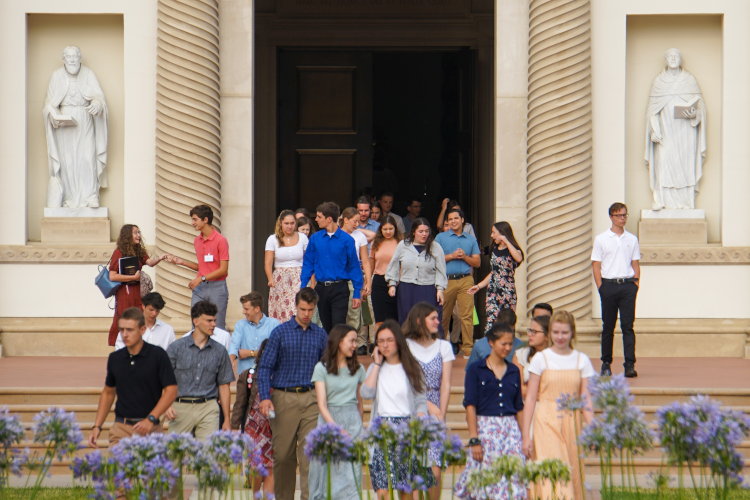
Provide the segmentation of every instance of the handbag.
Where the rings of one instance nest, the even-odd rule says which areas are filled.
[[[149,275],[141,270],[140,285],[140,294],[141,298],[142,298],[153,290],[153,283]]]
[[[111,262],[111,258],[106,266],[100,265],[98,266],[99,272],[95,280],[95,284],[103,294],[104,298],[108,298],[114,296],[122,283],[109,280],[109,263]]]

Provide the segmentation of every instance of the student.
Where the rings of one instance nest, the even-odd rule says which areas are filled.
[[[388,286],[385,275],[399,242],[404,238],[398,229],[394,217],[387,216],[378,229],[377,234],[371,245],[369,260],[373,270],[372,287],[372,296],[374,319],[376,323],[381,323],[387,319],[398,320],[398,312],[397,299],[388,294]]]
[[[530,374],[529,369],[531,361],[538,353],[546,349],[549,345],[549,316],[536,316],[532,318],[529,328],[527,329],[528,341],[528,345],[517,349],[512,359],[513,364],[518,367],[522,375],[522,391],[525,398]]]
[[[389,192],[385,192],[380,195],[379,200],[379,205],[381,209],[381,219],[387,215],[391,214],[396,221],[398,229],[403,233],[406,234],[404,225],[403,220],[400,216],[396,214],[391,212],[393,207],[394,199],[393,193]]]
[[[398,243],[390,263],[387,268],[385,278],[389,285],[389,295],[398,299],[399,324],[403,324],[411,308],[418,302],[427,302],[436,306],[442,321],[442,308],[444,300],[444,292],[448,283],[445,264],[445,257],[441,246],[435,243],[428,221],[424,218],[420,218],[412,224],[411,233],[402,241]],[[440,338],[444,337],[441,324]]]
[[[624,358],[624,372],[626,377],[638,377],[634,367],[636,360],[635,353],[636,341],[634,327],[636,297],[639,289],[640,265],[640,249],[637,237],[624,229],[628,217],[627,206],[622,203],[613,203],[608,210],[612,224],[611,228],[595,238],[591,259],[594,277],[601,301],[602,319],[603,323],[601,338],[601,376],[611,375],[612,353],[615,327],[619,311],[623,340]]]
[[[371,218],[372,205],[368,198],[364,196],[360,196],[355,203],[356,209],[359,215],[359,226],[357,227],[376,233],[381,223]],[[369,251],[369,244],[368,249]]]
[[[455,488],[457,498],[474,498],[467,489],[468,476],[471,471],[485,467],[490,467],[493,461],[502,456],[516,456],[523,460],[521,425],[523,421],[524,405],[521,390],[521,377],[518,368],[506,359],[513,345],[514,333],[512,328],[504,323],[495,323],[486,334],[492,348],[490,354],[467,369],[465,377],[465,392],[463,404],[466,409],[466,418],[470,434],[469,444],[470,450],[465,468],[461,475]],[[504,476],[500,481],[485,489],[486,496],[480,498],[503,500],[525,499],[527,495],[525,484],[516,480],[512,481],[512,496],[509,496],[507,480]]]
[[[361,293],[364,284],[362,270],[356,250],[354,238],[338,227],[339,208],[335,203],[327,202],[317,207],[317,215],[316,220],[321,230],[311,237],[304,258],[300,283],[307,284],[314,274],[316,282],[315,290],[319,298],[318,309],[324,329],[328,332],[336,324],[345,324],[349,304],[349,287],[347,282],[351,281],[353,287],[351,305],[354,310],[360,307]]]
[[[315,232],[310,220],[305,217],[301,216],[296,218],[297,224],[296,229],[300,234],[304,234],[308,239]]]
[[[256,359],[261,343],[268,338],[273,330],[281,323],[277,320],[266,316],[262,311],[263,303],[263,296],[257,292],[252,292],[239,298],[245,318],[236,322],[235,328],[231,336],[231,342],[228,352],[233,365],[236,365],[236,372],[240,373],[255,367]]]
[[[260,363],[258,373],[258,382],[261,401],[260,412],[267,417],[272,409],[275,413],[275,418],[270,418],[273,437],[275,486],[274,493],[278,500],[293,500],[295,495],[296,473],[299,462],[301,500],[308,500],[308,484],[309,462],[303,451],[307,434],[315,427],[319,413],[312,381],[314,368],[326,348],[327,334],[323,329],[310,322],[319,296],[312,288],[303,288],[294,298],[298,310],[291,320],[283,323],[272,332]]]
[[[362,299],[359,308],[352,308],[353,286],[349,281],[349,305],[346,322],[358,331],[363,339],[367,339],[367,327],[373,323],[370,303],[368,299],[371,289],[372,270],[368,254],[368,242],[375,238],[375,233],[366,229],[359,228],[360,218],[356,208],[350,207],[344,210],[339,220],[339,227],[352,237],[355,242],[355,250],[363,271],[364,285],[361,293]],[[367,355],[367,348],[363,343],[359,348],[358,355]]]
[[[564,394],[582,397],[585,401],[590,402],[590,396],[588,388],[589,380],[595,373],[590,361],[586,355],[573,349],[573,344],[576,337],[574,316],[566,311],[556,311],[550,319],[550,335],[552,343],[551,347],[534,356],[529,367],[530,376],[525,403],[525,412],[523,430],[523,452],[529,458],[535,453],[535,460],[558,459],[570,468],[571,481],[564,485],[557,485],[557,496],[569,499],[584,500],[579,467],[576,428],[573,415],[569,412],[557,410],[557,399]],[[547,481],[541,485],[541,498],[545,499],[552,498],[551,484]],[[593,420],[593,411],[587,402],[587,407],[583,411],[584,420],[588,424]],[[531,431],[532,419],[534,432],[532,441]]]
[[[554,311],[552,305],[545,303],[536,303],[533,307],[529,312],[528,316],[533,318],[540,316],[546,316],[551,317]]]
[[[404,227],[404,232],[409,233],[411,228],[411,224],[420,216],[422,208],[422,203],[421,199],[417,196],[413,196],[409,198],[409,205],[407,206],[407,210],[408,214],[404,217],[402,219]]]
[[[387,320],[378,327],[375,335],[376,347],[372,354],[373,362],[367,370],[366,378],[360,389],[360,394],[363,399],[372,399],[371,418],[380,417],[395,424],[406,421],[415,416],[424,416],[428,411],[424,376],[420,365],[411,353],[400,327],[394,320]],[[388,480],[384,452],[376,445],[369,466],[371,482],[379,500],[388,500]],[[388,450],[389,469],[392,475],[403,481],[409,481],[418,471],[417,458],[410,464],[398,461],[395,446]],[[428,468],[424,483],[429,487],[434,486],[434,475]],[[408,495],[401,493],[401,499],[406,500]]]
[[[268,237],[265,247],[265,259],[264,266],[269,288],[269,316],[281,322],[288,321],[294,313],[293,299],[300,287],[300,279],[304,254],[308,245],[308,237],[297,231],[297,220],[291,210],[283,210],[277,218],[274,234]]]
[[[465,360],[470,356],[473,344],[473,323],[474,301],[473,296],[468,293],[474,285],[472,269],[480,267],[480,252],[476,238],[463,232],[463,212],[455,208],[448,211],[447,218],[451,231],[438,234],[435,240],[441,247],[445,255],[448,283],[445,293],[445,309],[451,312],[454,306],[458,302],[461,321],[463,348]],[[442,318],[444,331],[449,329],[450,317],[447,315]]]
[[[109,280],[123,283],[115,293],[115,311],[108,337],[108,346],[115,346],[119,330],[119,317],[127,308],[134,307],[143,310],[140,288],[140,282],[141,270],[144,265],[155,266],[161,261],[169,258],[168,253],[159,257],[149,258],[139,227],[130,223],[121,227],[117,242],[117,247],[111,257],[109,267]],[[138,261],[138,268],[133,275],[119,274],[119,260],[124,257],[136,257]]]
[[[272,434],[269,419],[260,412],[260,401],[255,367],[259,363],[268,340],[262,341],[256,353],[253,367],[243,370],[238,377],[236,392],[236,399],[232,409],[231,422],[231,429],[247,433],[261,452],[261,463],[267,469],[268,474],[265,478],[256,477],[252,485],[246,484],[246,488],[252,488],[254,496],[258,493],[262,485],[264,493],[273,493],[273,459]],[[248,466],[253,467],[252,458],[248,457]]]
[[[491,347],[486,336],[484,338],[477,341],[467,362],[466,368],[478,361],[487,357],[491,351]],[[499,310],[495,323],[504,323],[510,326],[515,331],[517,320],[517,315],[512,309],[506,308]],[[510,363],[516,350],[524,345],[523,341],[514,336],[513,345],[507,359]]]
[[[380,222],[382,218],[382,212],[381,208],[377,205],[373,205],[371,209],[370,218],[372,220],[378,222]]]
[[[178,397],[167,413],[167,418],[172,421],[169,427],[170,433],[179,433],[188,432],[194,434],[197,439],[204,440],[212,433],[219,429],[219,407],[214,400],[218,399],[221,403],[221,410],[225,418],[222,430],[230,430],[230,390],[229,385],[235,378],[230,359],[226,349],[212,338],[216,323],[217,306],[209,302],[201,300],[190,309],[194,330],[171,344],[167,352],[178,381]]]
[[[304,208],[298,208],[294,213],[295,218],[298,219],[302,217],[304,217],[310,220],[313,218],[311,214]]]
[[[216,305],[218,309],[216,316],[216,326],[222,329],[226,329],[226,312],[228,301],[228,291],[226,283],[229,261],[229,254],[228,243],[225,237],[215,230],[212,224],[213,220],[213,211],[208,205],[199,205],[190,210],[191,223],[195,230],[201,233],[193,240],[198,264],[189,262],[175,256],[171,256],[169,261],[176,265],[186,267],[198,273],[188,286],[192,291],[191,307],[201,301],[208,301]]]
[[[328,336],[327,347],[320,361],[316,364],[311,381],[314,383],[319,411],[318,426],[328,423],[335,423],[342,427],[352,440],[356,439],[362,430],[363,410],[362,399],[358,397],[358,389],[365,379],[365,370],[358,360],[356,354],[357,331],[349,325],[335,325]],[[332,498],[341,499],[354,499],[358,497],[358,485],[359,478],[354,476],[354,470],[347,461],[331,465]],[[327,493],[326,485],[327,477],[327,469],[325,464],[315,461],[310,464],[309,478],[310,500],[325,500]]]
[[[487,332],[495,321],[498,313],[502,308],[512,308],[515,312],[517,301],[515,278],[515,271],[524,260],[524,254],[514,237],[512,229],[509,223],[502,221],[494,224],[491,231],[492,243],[490,249],[490,261],[491,271],[484,280],[470,288],[467,293],[473,295],[483,288],[487,287],[486,300]]]
[[[146,328],[144,314],[136,307],[124,310],[118,321],[119,329],[125,348],[109,353],[105,385],[100,397],[94,424],[88,443],[93,448],[98,448],[97,441],[102,431],[102,427],[116,396],[115,421],[109,431],[109,446],[117,444],[121,439],[138,435],[144,436],[151,433],[164,433],[160,418],[177,396],[177,381],[167,354],[161,349],[142,340]]]
[[[166,351],[170,344],[175,341],[176,336],[173,327],[157,318],[165,306],[165,302],[162,296],[157,292],[152,292],[145,295],[141,300],[144,307],[144,313],[146,330],[142,337],[144,341],[152,345],[158,346]],[[118,350],[125,347],[121,333],[118,333],[117,339],[115,345],[115,349]]]
[[[403,326],[403,333],[406,338],[409,349],[422,368],[425,380],[428,413],[445,422],[450,396],[451,377],[453,361],[455,356],[449,342],[438,338],[440,323],[438,311],[434,306],[425,302],[420,302],[412,308]],[[427,459],[438,484],[440,483],[442,454],[444,450],[440,444],[434,444],[429,450]],[[437,486],[430,491],[431,498],[439,498],[439,493]]]
[[[448,218],[446,216],[448,211],[455,208],[461,210],[461,207],[457,201],[447,198],[442,201],[441,211],[438,218],[437,228],[443,227]],[[466,223],[465,220],[462,220],[463,230],[466,233],[476,238],[476,233],[473,227],[470,223]],[[444,228],[443,231],[447,231],[450,229]]]

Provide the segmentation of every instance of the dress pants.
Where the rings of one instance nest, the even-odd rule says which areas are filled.
[[[192,290],[191,307],[201,301],[208,301],[217,306],[218,310],[216,318],[216,326],[222,329],[226,330],[226,314],[228,302],[228,290],[226,280],[220,280],[216,281],[208,281],[200,284]]]
[[[634,329],[635,309],[638,286],[632,282],[620,284],[609,282],[603,282],[599,289],[601,304],[603,326],[601,340],[602,362],[611,363],[613,350],[614,331],[619,311],[621,331],[622,329],[625,364],[635,365],[636,359],[635,353],[636,341]]]
[[[307,434],[317,426],[319,411],[315,389],[304,393],[288,392],[273,390],[271,397],[276,417],[270,420],[272,433],[274,489],[274,495],[277,500],[293,500],[295,493],[297,466],[299,464],[301,500],[307,500],[309,495],[308,484],[309,462],[304,452],[305,442]]]
[[[448,285],[444,293],[444,298],[443,311],[453,311],[455,305],[458,304],[461,326],[463,345],[463,351],[466,356],[470,356],[473,346],[473,319],[474,297],[466,292],[474,285],[473,277],[470,275],[463,278],[454,280],[449,280]],[[444,314],[443,319],[443,331],[449,332],[451,314]]]
[[[319,296],[318,307],[321,322],[325,331],[328,333],[335,324],[347,324],[347,314],[349,306],[349,290],[348,283],[345,281],[326,286],[322,282],[318,281],[315,286],[315,290]]]
[[[182,433],[186,432],[191,433],[200,441],[206,440],[208,436],[219,429],[220,413],[219,407],[215,400],[210,400],[203,403],[180,403],[175,401],[172,406],[178,416],[169,424],[169,433]]]

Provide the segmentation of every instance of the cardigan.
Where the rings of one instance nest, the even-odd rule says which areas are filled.
[[[434,286],[439,290],[446,290],[448,282],[445,257],[442,247],[437,243],[433,242],[431,246],[431,256],[427,256],[426,247],[420,254],[411,242],[407,244],[405,240],[399,242],[386,271],[385,278],[390,286],[396,286],[400,282],[422,285]]]

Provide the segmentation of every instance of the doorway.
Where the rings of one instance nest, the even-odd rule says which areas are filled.
[[[403,216],[413,196],[422,201],[422,215],[435,224],[443,198],[457,199],[467,212],[467,220],[471,220],[473,176],[474,53],[467,49],[441,50],[306,50],[293,49],[279,51],[279,178],[277,211],[302,207],[313,213],[322,201],[335,201],[342,209],[353,205],[355,198],[364,192],[380,193],[389,192],[394,194],[394,212]]]

